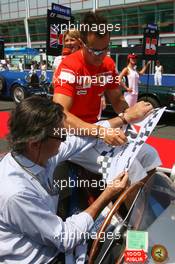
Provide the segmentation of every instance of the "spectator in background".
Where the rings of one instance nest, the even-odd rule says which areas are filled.
[[[0,61],[0,71],[4,71],[4,68],[2,63]]]
[[[35,70],[34,60],[33,62],[32,60],[31,65],[31,72],[33,73]]]
[[[6,60],[0,60],[0,71],[2,71],[6,70],[5,61]]]
[[[52,64],[54,63],[48,60],[47,63],[47,69],[52,69]]]
[[[41,71],[46,71],[47,69],[46,59],[45,61],[44,59],[41,63]]]
[[[41,67],[40,65],[41,71],[41,76],[42,80],[45,80],[46,79],[46,75],[47,65],[46,60],[43,60],[41,63]]]
[[[132,105],[136,104],[138,97],[138,92],[139,76],[144,74],[150,63],[150,61],[139,71],[137,71],[137,65],[136,67],[138,57],[136,54],[132,53],[133,54],[129,54],[127,58],[127,67],[124,68],[120,74],[119,79],[120,79],[120,83],[121,85],[126,91],[124,94],[125,99],[129,106],[134,106]],[[123,82],[123,77],[125,77],[126,81],[127,82]]]
[[[6,62],[6,66],[8,70],[12,70],[12,65],[10,59],[7,59]]]
[[[63,44],[64,48],[63,49],[62,54],[61,56],[57,56],[54,61],[53,66],[53,70],[55,70],[60,64],[65,57],[70,54],[76,51],[80,48],[80,40],[79,42],[80,35],[79,31],[78,31],[74,29],[70,29],[65,32],[63,38]]]
[[[161,65],[159,60],[156,60],[155,71],[154,80],[154,84],[157,85],[162,85],[162,78],[163,70],[163,66]]]
[[[24,66],[21,58],[19,59],[18,68],[20,72],[23,72],[24,70]]]
[[[32,61],[31,64],[31,71],[29,72],[34,73],[35,73],[38,67],[37,62],[38,61]]]

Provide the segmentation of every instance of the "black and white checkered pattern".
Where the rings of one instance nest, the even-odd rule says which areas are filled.
[[[103,175],[103,179],[106,179],[108,175],[110,166],[111,164],[112,158],[114,155],[114,153],[115,147],[111,147],[109,151],[105,151],[101,152],[100,156],[98,158],[98,164],[102,165],[101,166],[99,170],[99,172]]]
[[[116,147],[110,147],[112,148],[108,151],[103,151],[99,157],[98,158],[98,164],[102,165],[101,166],[99,170],[100,173],[102,173],[104,181],[105,180],[106,180],[109,174],[109,172],[111,165],[112,160],[114,157],[114,155],[117,161],[123,153],[127,147],[128,144],[126,144],[122,146],[120,151],[116,154],[115,151]]]
[[[152,114],[150,114],[148,122],[146,123],[145,124],[142,128],[142,130],[138,135],[136,139],[135,143],[132,149],[131,154],[128,160],[127,159],[126,169],[129,169],[130,165],[130,162],[133,154],[137,151],[137,148],[139,148],[143,145],[150,134],[151,134],[152,130],[151,131],[154,121],[154,120],[157,116],[159,113],[160,108],[158,108],[153,110]]]
[[[130,167],[132,163],[134,158],[145,142],[147,138],[151,133],[153,129],[155,124],[155,120],[160,113],[159,114],[160,109],[158,108],[159,109],[154,109],[152,113],[147,117],[147,121],[146,122],[143,126],[138,134],[132,131],[132,130],[131,126],[128,126],[126,132],[127,137],[129,137],[131,141],[130,143],[123,145],[119,151],[118,152],[114,151],[118,149],[118,147],[107,147],[107,150],[101,152],[99,157],[98,160],[98,164],[100,164],[100,167],[99,172],[102,173],[104,179],[107,179],[110,172],[111,164],[114,160],[115,159],[115,169],[118,165],[120,161],[120,158],[125,161],[124,168],[122,168],[128,170]],[[127,151],[128,144],[129,144],[129,154],[125,155]],[[156,124],[159,121],[157,120]]]

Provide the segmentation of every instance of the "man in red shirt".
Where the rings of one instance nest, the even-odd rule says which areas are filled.
[[[85,16],[83,25],[89,25],[89,27],[84,28],[81,32],[82,49],[72,54],[65,58],[55,72],[53,80],[54,86],[54,102],[62,104],[67,117],[67,125],[75,130],[75,134],[102,138],[107,144],[116,145],[121,145],[127,142],[126,137],[122,130],[118,131],[114,130],[108,133],[108,128],[104,129],[100,132],[100,127],[94,124],[98,119],[98,115],[100,110],[101,98],[105,92],[114,109],[118,113],[123,112],[128,106],[122,94],[118,84],[118,74],[116,71],[114,62],[107,54],[110,39],[110,35],[107,29],[107,22],[105,18],[99,16],[95,13],[90,13]],[[129,123],[131,120],[130,116],[132,116],[132,121],[142,117],[151,110],[151,107],[147,105],[142,105],[142,107],[135,107],[133,111],[125,113],[121,116],[115,119],[115,126],[121,126],[125,123]],[[97,25],[97,30],[93,31],[93,25]],[[104,30],[100,30],[100,25],[104,25]],[[97,133],[93,133],[95,129]]]
[[[73,130],[74,134],[101,138],[106,143],[113,146],[122,145],[127,142],[127,138],[125,134],[121,129],[117,130],[114,128],[119,127],[125,124],[137,121],[144,118],[152,109],[151,104],[144,102],[140,102],[129,108],[123,96],[119,86],[118,77],[113,60],[106,55],[109,47],[110,35],[106,19],[97,15],[96,13],[90,13],[85,16],[83,24],[85,27],[80,32],[82,47],[80,50],[66,57],[62,62],[55,72],[53,80],[54,86],[54,102],[59,103],[64,106],[64,111],[67,117],[65,125]],[[139,163],[137,167],[144,168],[148,172],[160,165],[160,160],[156,152],[148,145],[144,144],[141,151],[137,157]],[[100,109],[101,99],[104,93],[108,98],[117,114],[126,111],[117,117],[109,121],[108,125],[101,124],[97,123]],[[77,158],[72,161],[82,165],[83,160],[85,167],[97,173],[96,167],[98,156],[102,154],[94,147],[87,152],[77,154]],[[88,163],[91,167],[86,167]],[[97,30],[93,30],[95,27]],[[107,127],[101,127],[102,125]],[[94,164],[94,170],[92,168]]]

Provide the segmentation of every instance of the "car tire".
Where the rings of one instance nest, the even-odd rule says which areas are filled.
[[[21,102],[25,97],[26,99],[26,93],[23,87],[19,85],[15,85],[14,87],[13,85],[12,92],[12,97],[15,103],[17,104]]]
[[[147,96],[149,97],[143,96],[145,97],[141,97],[140,96],[139,101],[143,101],[148,102],[151,104],[152,104],[153,108],[157,108],[160,107],[160,103],[154,98]]]
[[[5,88],[6,83],[4,77],[1,76],[0,79],[0,94],[1,96],[2,92]]]

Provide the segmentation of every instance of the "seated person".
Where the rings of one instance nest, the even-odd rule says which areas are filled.
[[[20,264],[29,263],[41,264],[42,263],[51,263],[54,259],[61,260],[61,252],[65,252],[71,250],[85,239],[83,235],[89,232],[99,211],[122,189],[126,186],[128,178],[127,173],[123,173],[120,180],[116,180],[106,188],[93,204],[88,207],[85,211],[67,218],[65,222],[56,214],[59,192],[53,181],[53,172],[58,163],[71,157],[81,150],[81,148],[88,149],[91,144],[79,137],[72,136],[71,139],[63,142],[66,139],[54,131],[62,131],[65,117],[63,109],[59,104],[54,104],[46,98],[36,96],[25,99],[21,102],[12,113],[9,123],[10,132],[9,139],[12,151],[5,155],[0,164],[0,263],[16,263]]]
[[[105,18],[97,14],[92,12],[85,15],[83,23],[89,26],[85,30],[80,32],[81,44],[81,49],[70,55],[64,59],[54,73],[53,83],[54,87],[54,94],[53,99],[55,103],[59,103],[64,106],[64,111],[67,117],[65,124],[66,128],[72,128],[76,134],[83,136],[89,136],[93,139],[98,137],[108,144],[114,146],[122,145],[126,143],[126,137],[122,130],[120,130],[116,133],[115,127],[120,127],[134,121],[138,121],[139,118],[144,117],[147,113],[151,111],[152,107],[149,103],[136,104],[131,116],[128,113],[129,109],[119,86],[119,78],[114,61],[109,57],[107,55],[110,39],[110,33],[107,29],[107,22]],[[111,125],[110,121],[109,126],[103,129],[103,134],[99,133],[98,117],[101,105],[101,97],[105,94],[108,98],[115,112],[120,114],[115,120],[115,125]],[[145,145],[141,152],[139,152],[138,158],[141,165],[147,172],[155,168],[161,164],[160,160],[156,151],[150,145]],[[91,168],[92,161],[97,162],[90,150],[88,155],[85,153],[87,162],[89,162]],[[102,33],[99,26],[97,31],[92,31],[92,27],[95,23],[98,26],[102,23],[105,27]],[[93,133],[96,129],[97,133]],[[99,153],[94,155],[98,156]]]

